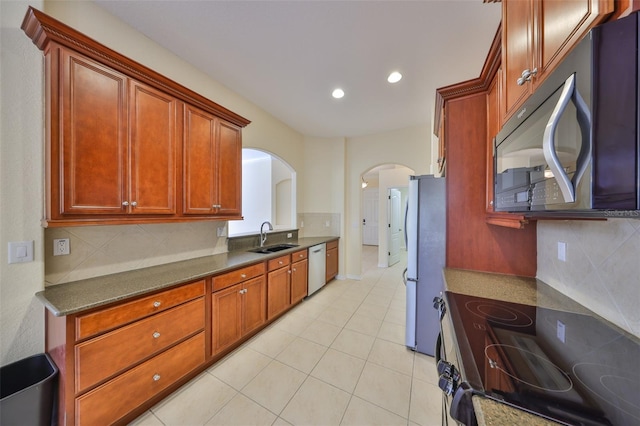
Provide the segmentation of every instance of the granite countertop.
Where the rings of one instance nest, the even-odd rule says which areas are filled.
[[[318,244],[335,240],[340,237],[313,237],[302,238],[292,241],[297,247],[270,254],[260,254],[244,250],[240,250],[124,272],[46,287],[43,291],[36,293],[36,297],[56,316],[66,316],[126,299],[142,295],[180,284],[185,283],[273,258]]]
[[[445,268],[443,272],[446,290],[456,293],[554,309],[573,312],[594,314],[581,305],[539,280],[531,278]],[[481,396],[473,396],[472,400],[479,426],[515,425],[526,426],[546,426],[557,425],[557,423]]]

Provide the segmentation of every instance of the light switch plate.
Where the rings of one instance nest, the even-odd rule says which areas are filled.
[[[559,240],[558,245],[558,259],[563,262],[566,262],[566,246],[567,246],[565,242],[560,242]]]
[[[8,242],[8,264],[19,263],[31,262],[34,260],[33,253],[34,241],[23,241],[19,242]]]

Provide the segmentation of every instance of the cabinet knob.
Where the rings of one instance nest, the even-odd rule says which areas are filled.
[[[129,202],[127,201],[123,201],[122,204],[122,206],[127,207],[125,206],[129,206]]]
[[[489,205],[493,206],[494,205],[494,201],[492,199],[489,203]]]
[[[159,381],[161,377],[159,374],[155,374],[153,377],[153,381]]]
[[[294,268],[292,269],[294,273],[295,272],[298,271]]]
[[[292,273],[292,270],[290,270],[286,271],[290,274]]]
[[[131,202],[131,206],[136,207],[137,206],[137,202],[136,201],[132,201],[134,202]]]
[[[153,336],[154,340],[155,339],[159,338],[161,334],[158,332],[154,332],[152,336]]]
[[[243,278],[243,279],[247,277],[247,275],[243,273],[242,275],[241,273],[241,278]]]
[[[521,77],[517,79],[516,84],[517,82],[517,85],[521,86],[525,84],[525,82],[531,81],[532,77],[534,77],[537,73],[537,68],[532,69],[534,70],[525,69],[522,73]]]
[[[156,301],[154,302],[153,303],[153,307],[157,308],[161,306],[161,302],[160,301]]]
[[[283,261],[281,261],[277,262],[281,265],[283,264]]]

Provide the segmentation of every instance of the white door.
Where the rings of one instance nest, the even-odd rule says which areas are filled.
[[[402,239],[402,224],[401,201],[401,192],[397,189],[391,188],[388,192],[388,239],[388,265],[390,266],[398,262],[400,258],[400,251]]]
[[[362,223],[363,227],[362,232],[363,245],[373,245],[377,246],[379,244],[378,235],[378,200],[379,202],[378,188],[368,188],[363,191],[363,216]]]

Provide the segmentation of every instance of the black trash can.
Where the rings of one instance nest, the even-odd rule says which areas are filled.
[[[49,425],[54,424],[53,418],[55,401],[57,393],[57,383],[58,369],[49,356],[45,353],[32,356],[0,368],[0,425],[4,426],[13,425]]]

